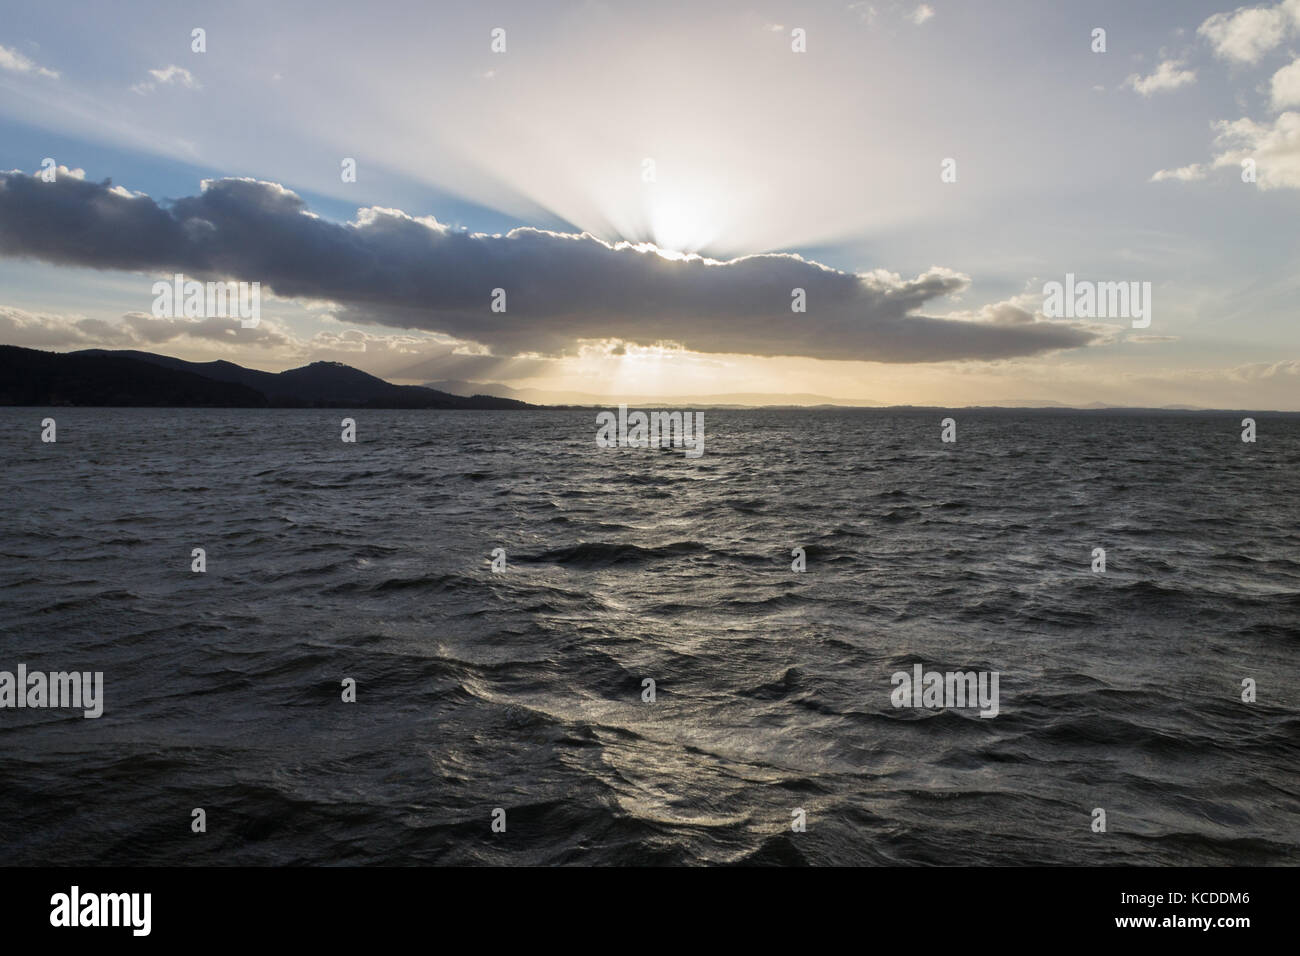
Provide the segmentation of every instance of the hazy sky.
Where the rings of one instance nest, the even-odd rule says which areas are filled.
[[[0,252],[0,342],[61,350],[90,347],[142,348],[202,361],[219,357],[272,371],[330,358],[408,383],[452,379],[612,394],[805,393],[903,403],[957,405],[1013,400],[1300,409],[1300,0],[1237,8],[1214,2],[950,2],[556,3],[188,4],[170,3],[25,5],[9,4],[0,23],[0,171]],[[154,279],[175,274],[262,282],[262,324],[150,315]],[[1043,286],[1070,273],[1082,280],[1151,283],[1151,325],[1137,330],[1127,318],[1045,317]],[[61,168],[54,183],[38,177],[47,156]],[[492,312],[493,288],[506,290],[506,311]],[[794,288],[802,289],[806,312],[791,311]],[[205,30],[206,51],[192,49],[195,28]],[[1254,182],[1243,182],[1242,160],[1254,160]],[[344,159],[355,160],[355,182],[341,176]]]

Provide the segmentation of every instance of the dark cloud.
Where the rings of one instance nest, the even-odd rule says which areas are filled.
[[[759,255],[718,263],[697,259],[678,261],[625,245],[611,246],[592,237],[521,228],[503,235],[469,234],[389,209],[363,209],[355,223],[335,224],[311,215],[299,196],[275,184],[233,179],[208,182],[200,194],[160,205],[150,198],[68,176],[51,183],[19,173],[0,174],[0,253],[77,266],[257,281],[280,296],[331,300],[340,320],[438,332],[487,345],[497,354],[564,353],[581,340],[614,340],[646,344],[674,342],[696,351],[902,362],[1007,358],[1081,346],[1098,339],[1096,333],[1080,326],[1006,314],[969,320],[928,317],[918,313],[925,303],[966,288],[966,277],[937,267],[910,281],[882,271],[855,276],[789,255]],[[794,288],[805,289],[807,312],[790,311]],[[492,292],[505,289],[507,311],[491,312]]]

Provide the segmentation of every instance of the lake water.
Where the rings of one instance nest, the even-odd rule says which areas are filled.
[[[705,410],[706,453],[597,448],[594,411],[491,412],[0,408],[0,670],[103,672],[103,717],[71,709],[0,708],[0,853],[7,864],[445,863],[1186,864],[1294,863],[1300,832],[1300,417],[1260,414],[1258,442],[1241,442],[1240,414]],[[894,707],[892,674],[922,671],[998,673],[997,716],[969,707]],[[957,419],[957,442],[939,441],[943,416]],[[357,442],[340,441],[342,416],[357,419]],[[57,443],[40,442],[43,417],[57,419]],[[193,809],[206,811],[206,833],[191,832]],[[205,549],[206,572],[191,571],[193,548]],[[1106,572],[1093,572],[1094,548],[1106,549]],[[1243,703],[1243,679],[1256,681],[1257,700]],[[356,681],[356,703],[342,701],[345,678]],[[1106,811],[1106,833],[1093,832],[1094,809]]]

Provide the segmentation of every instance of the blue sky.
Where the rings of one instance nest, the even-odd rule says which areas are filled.
[[[87,183],[110,181],[159,205],[201,194],[201,181],[243,177],[291,189],[311,214],[347,229],[370,206],[481,235],[527,227],[728,260],[768,255],[699,283],[677,258],[631,264],[632,285],[675,316],[622,311],[616,292],[567,254],[574,242],[532,243],[522,276],[545,285],[531,336],[489,327],[462,305],[442,251],[412,260],[421,297],[377,302],[374,288],[277,270],[243,256],[237,279],[269,278],[263,335],[242,336],[147,322],[153,279],[171,272],[159,257],[107,271],[88,268],[69,250],[39,253],[22,244],[32,225],[0,219],[0,341],[46,348],[135,347],[278,370],[328,357],[401,381],[460,379],[615,395],[810,392],[848,399],[954,405],[1009,400],[1300,408],[1297,314],[1300,182],[1300,0],[1240,7],[1196,0],[1145,3],[879,2],[608,5],[600,3],[370,4],[62,4],[58,19],[39,7],[13,6],[0,25],[0,168],[32,176],[47,156]],[[1151,327],[1105,317],[1070,330],[1041,312],[1043,283],[1066,275],[1153,284]],[[835,270],[804,314],[740,313],[731,305],[787,268],[775,253],[792,253]],[[482,242],[485,262],[516,262],[514,244]],[[391,216],[367,235],[394,254]],[[1256,161],[1257,181],[1242,182],[1240,159]],[[342,159],[356,159],[356,182],[341,180]],[[955,159],[956,182],[941,181],[941,162]],[[206,51],[191,50],[193,29],[206,30]],[[1095,28],[1105,29],[1106,52],[1093,52]],[[492,50],[493,29],[505,29],[505,51]],[[565,296],[594,316],[574,320]],[[968,349],[950,344],[977,330]]]

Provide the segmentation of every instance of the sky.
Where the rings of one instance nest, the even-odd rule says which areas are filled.
[[[1018,402],[1300,410],[1300,0],[1238,7],[1200,0],[1047,4],[1035,0],[677,3],[170,3],[23,5],[9,2],[0,21],[0,343],[48,349],[139,348],[202,362],[217,358],[274,371],[331,359],[407,384],[456,380],[606,397],[800,393],[847,401],[954,406]],[[157,314],[154,282],[179,272],[191,279],[260,282],[262,320],[252,329],[226,316]],[[1045,286],[1069,275],[1084,283],[1134,282],[1150,290],[1148,315],[1062,315],[1046,306]]]

